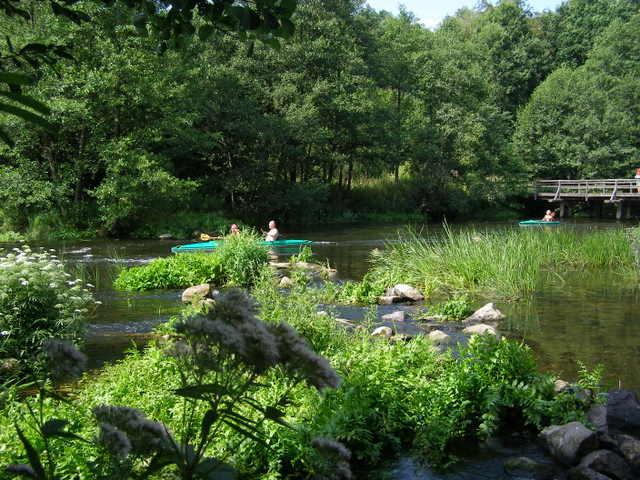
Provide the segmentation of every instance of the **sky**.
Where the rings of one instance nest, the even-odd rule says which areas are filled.
[[[438,26],[438,25],[446,15],[453,15],[458,9],[466,6],[472,8],[478,3],[477,0],[367,0],[370,6],[378,10],[386,10],[394,13],[398,12],[400,4],[404,5],[406,9],[412,12],[419,18],[421,23],[428,28],[432,29]],[[562,3],[561,0],[529,0],[528,4],[535,11],[541,11],[546,9],[553,10]]]

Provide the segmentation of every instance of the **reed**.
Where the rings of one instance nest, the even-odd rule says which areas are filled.
[[[472,231],[455,232],[445,225],[444,235],[426,237],[412,230],[402,235],[399,242],[389,243],[383,253],[377,252],[372,255],[372,276],[378,284],[390,285],[401,282],[414,284],[423,289],[427,295],[437,292],[448,294],[470,292],[495,296],[505,299],[516,299],[532,293],[538,287],[544,272],[559,274],[567,270],[590,269],[605,269],[625,274],[636,274],[636,264],[632,241],[628,233],[621,229],[586,232],[564,229],[551,231],[535,230],[508,230],[488,232]]]

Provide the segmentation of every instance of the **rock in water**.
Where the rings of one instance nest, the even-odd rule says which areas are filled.
[[[388,314],[382,316],[381,319],[386,322],[404,322],[405,320],[405,312],[400,310],[392,313]]]
[[[279,286],[279,287],[284,288],[289,288],[293,286],[293,282],[289,277],[285,276],[284,276],[280,279]]]
[[[577,468],[578,470],[583,469],[590,469],[615,480],[632,480],[636,478],[631,472],[630,468],[626,463],[622,457],[611,451],[607,450],[597,450],[590,453],[583,458]]]
[[[371,336],[376,336],[390,338],[393,336],[393,331],[390,327],[383,326],[376,328],[371,334]]]
[[[607,476],[597,472],[589,468],[576,467],[569,471],[568,479],[573,480],[613,480]]]
[[[402,302],[402,298],[398,296],[392,295],[388,295],[390,296],[384,295],[386,296],[382,296],[378,297],[378,304],[383,305],[390,305],[396,303]]]
[[[211,291],[211,286],[208,284],[202,284],[190,287],[183,291],[182,296],[182,302],[187,303],[193,303],[202,300],[210,295]]]
[[[608,433],[607,418],[607,410],[605,406],[599,405],[593,405],[587,413],[587,419],[591,425],[595,428],[597,432]]]
[[[637,474],[640,474],[640,440],[637,439],[628,435],[621,434],[615,436],[617,444],[617,448],[624,458],[635,470]]]
[[[607,424],[611,432],[623,433],[635,436],[640,436],[640,404],[635,393],[627,390],[615,390],[610,392],[609,391],[606,409],[607,413]]]
[[[466,327],[462,332],[469,335],[482,335],[486,333],[496,336],[497,332],[495,328],[489,325],[483,324],[479,324]]]
[[[481,322],[498,321],[504,319],[504,315],[495,307],[494,303],[488,303],[479,309],[475,311],[472,315],[465,319],[466,322]]]
[[[451,344],[453,340],[451,336],[440,330],[432,330],[428,335],[431,342],[435,345],[446,345]]]
[[[571,422],[564,425],[553,425],[546,428],[541,432],[539,436],[544,445],[555,459],[566,465],[575,465],[581,456],[586,454],[596,449],[598,445],[596,433],[588,429],[581,422]]]
[[[554,383],[554,392],[558,394],[570,389],[570,384],[567,382],[561,379],[557,379]]]
[[[169,233],[165,233],[158,236],[158,239],[161,240],[173,240],[174,238],[174,236],[173,235]]]
[[[396,296],[413,301],[420,301],[424,300],[424,296],[419,290],[412,286],[407,284],[398,284],[393,287],[387,291],[387,296]]]
[[[522,456],[518,457],[510,457],[505,460],[504,465],[505,472],[514,477],[520,477],[528,478],[532,474],[539,476],[547,476],[552,471],[553,467],[549,464],[540,463],[526,456]]]

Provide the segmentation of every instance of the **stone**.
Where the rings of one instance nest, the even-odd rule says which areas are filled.
[[[384,295],[386,296],[382,296],[378,297],[378,304],[383,305],[390,305],[395,303],[399,303],[403,300],[401,297],[393,295],[388,295],[390,296]]]
[[[586,428],[582,423],[574,421],[564,425],[554,425],[547,427],[540,433],[539,437],[543,444],[553,457],[561,463],[568,465],[573,465],[577,464],[580,457],[594,450],[598,447],[598,441],[596,433]]]
[[[348,328],[355,328],[356,324],[353,322],[347,319],[339,318],[337,318],[335,319],[336,323],[337,323],[344,326]]]
[[[608,433],[607,418],[607,410],[605,406],[601,405],[593,405],[589,410],[586,417],[588,421],[597,432],[602,433]]]
[[[541,474],[550,473],[553,469],[552,465],[539,462],[525,456],[521,456],[517,457],[513,457],[507,458],[504,462],[504,469],[507,474],[511,476],[523,477],[527,477],[527,474]]]
[[[376,336],[380,337],[391,338],[393,335],[393,331],[390,327],[384,326],[380,326],[382,327],[377,327],[371,334],[371,336]]]
[[[487,333],[496,336],[497,332],[495,328],[489,325],[483,324],[477,324],[464,328],[463,333],[470,335],[482,335]]]
[[[284,276],[280,279],[279,286],[281,288],[289,288],[293,286],[293,282],[289,277],[285,276]]]
[[[587,455],[580,461],[579,468],[586,469],[590,469],[611,478],[615,480],[633,480],[634,477],[629,466],[620,455],[608,450],[596,450]]]
[[[404,333],[400,333],[402,334],[397,334],[390,337],[390,341],[395,342],[406,342],[410,341],[413,337],[412,335]]]
[[[430,341],[435,345],[449,345],[454,340],[451,336],[440,330],[432,330],[428,335]]]
[[[325,268],[325,270],[324,270],[327,280],[334,281],[338,278],[338,272],[336,269],[330,268]]]
[[[493,303],[488,303],[479,309],[475,311],[472,315],[465,319],[465,322],[492,322],[501,320],[505,318],[504,314],[497,309]]]
[[[205,298],[203,301],[203,306],[208,309],[213,308],[213,307],[216,303],[216,301],[214,299],[210,298]]]
[[[322,270],[322,266],[318,264],[307,262],[295,262],[294,266],[301,269],[314,271],[318,271]]]
[[[175,237],[171,234],[169,233],[165,233],[158,236],[159,241],[160,240],[173,240],[174,238]]]
[[[392,296],[396,296],[413,301],[420,301],[424,300],[424,296],[419,290],[412,286],[407,284],[398,284],[391,288],[387,290],[387,295]]]
[[[280,270],[289,269],[291,266],[291,264],[287,262],[282,262],[273,261],[269,262],[269,264],[272,268]]]
[[[384,315],[381,316],[382,321],[389,322],[404,322],[405,320],[405,312],[400,310],[399,310],[392,313]]]
[[[317,312],[316,315],[321,317],[325,317],[329,315],[328,312],[324,311],[325,310],[321,310]]]
[[[570,388],[570,384],[564,380],[558,379],[554,382],[554,390],[556,394],[558,394],[566,391]]]
[[[194,286],[190,287],[183,291],[182,296],[182,302],[187,303],[193,303],[196,301],[200,301],[209,296],[211,292],[211,286],[208,284],[201,284]]]
[[[613,480],[609,477],[589,468],[583,467],[575,467],[568,472],[568,476],[569,480]]]
[[[5,373],[11,373],[19,371],[20,367],[20,361],[15,358],[10,357],[6,358],[0,360],[0,372]]]
[[[610,432],[629,434],[635,436],[640,436],[640,404],[635,393],[627,390],[614,390],[609,393],[606,407],[607,413],[607,424]]]
[[[621,434],[614,436],[617,444],[617,449],[623,457],[636,472],[636,473],[640,473],[640,440],[628,435]]]

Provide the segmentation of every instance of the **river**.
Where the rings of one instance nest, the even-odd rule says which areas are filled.
[[[570,380],[575,378],[578,359],[591,367],[600,363],[605,366],[605,379],[609,385],[640,390],[640,369],[635,368],[640,362],[640,292],[635,284],[626,284],[612,274],[587,275],[583,272],[567,272],[560,277],[556,276],[543,280],[531,300],[509,304],[498,302],[498,307],[508,316],[501,328],[507,335],[524,339],[534,350],[543,369],[557,373]],[[139,293],[125,293],[113,291],[111,283],[118,265],[141,265],[157,257],[169,255],[171,246],[185,242],[151,240],[141,241],[119,240],[64,241],[43,246],[57,249],[62,258],[71,265],[81,277],[96,285],[96,297],[103,302],[89,328],[87,346],[92,365],[98,368],[103,362],[116,359],[136,341],[144,340],[153,327],[180,311],[180,291],[158,291]],[[373,248],[384,248],[386,241],[396,241],[404,226],[398,225],[346,227],[287,233],[289,238],[304,238],[319,242],[313,245],[314,254],[337,268],[342,279],[359,279],[368,269],[367,257]],[[568,223],[561,228],[621,228],[616,223]],[[516,228],[511,224],[484,224],[475,226],[466,225],[454,227],[483,229]],[[440,226],[424,226],[424,234],[440,231]]]

